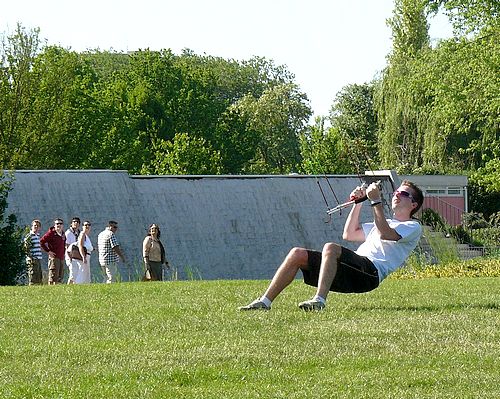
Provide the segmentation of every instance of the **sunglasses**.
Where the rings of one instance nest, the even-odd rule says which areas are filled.
[[[413,202],[416,202],[414,198],[409,192],[401,190],[396,190],[393,194],[395,197],[396,195],[401,197],[408,198]]]
[[[56,222],[53,224],[58,225],[63,225],[63,222]]]
[[[84,223],[84,226],[89,226],[90,228],[91,224],[89,223]]]

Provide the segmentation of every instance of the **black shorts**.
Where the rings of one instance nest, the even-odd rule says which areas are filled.
[[[344,293],[361,293],[370,291],[378,287],[379,283],[378,271],[374,265],[368,258],[358,255],[354,252],[341,246],[342,250],[336,274],[329,291]],[[307,250],[308,254],[308,270],[302,269],[304,282],[309,285],[317,287],[318,285],[320,268],[322,256],[321,252],[311,250]]]

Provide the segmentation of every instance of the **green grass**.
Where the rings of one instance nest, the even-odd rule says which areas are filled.
[[[500,278],[430,278],[418,280],[388,280],[372,293],[357,295],[331,294],[326,310],[320,313],[304,313],[295,306],[298,302],[311,296],[312,289],[297,281],[274,302],[271,312],[240,313],[235,309],[258,296],[268,283],[264,281],[202,281],[73,286],[0,287],[0,398],[410,398],[500,398]]]

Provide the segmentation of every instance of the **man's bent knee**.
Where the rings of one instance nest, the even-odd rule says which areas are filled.
[[[287,257],[292,260],[293,260],[295,264],[299,266],[303,266],[307,265],[308,261],[308,254],[306,248],[295,247],[290,250],[290,251]]]
[[[340,245],[335,243],[326,243],[323,248],[322,255],[323,257],[332,256],[337,258],[340,257],[342,249]]]

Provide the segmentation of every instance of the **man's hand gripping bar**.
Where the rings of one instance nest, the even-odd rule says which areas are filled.
[[[334,207],[327,210],[327,214],[330,215],[350,206],[356,204],[366,201],[368,198],[366,195],[362,196],[362,197],[350,200],[344,203],[338,205]],[[379,180],[375,182],[379,189],[381,188],[381,181]],[[361,186],[361,188],[366,189],[368,186],[368,184],[364,183]]]

